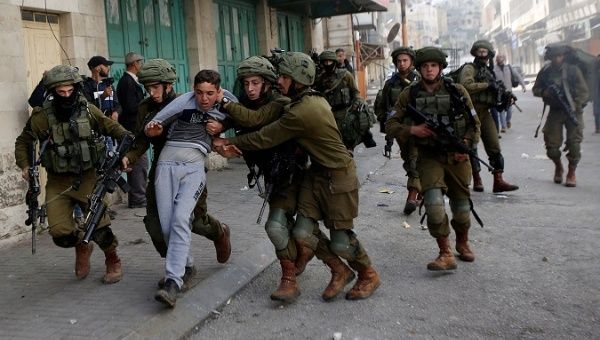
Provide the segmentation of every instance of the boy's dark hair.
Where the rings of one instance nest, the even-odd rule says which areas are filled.
[[[335,50],[335,53],[341,52],[345,52],[346,51],[342,48],[339,48]]]
[[[204,69],[197,73],[194,79],[194,86],[201,83],[206,82],[215,85],[215,87],[219,88],[220,86],[221,79],[220,75],[217,71]]]

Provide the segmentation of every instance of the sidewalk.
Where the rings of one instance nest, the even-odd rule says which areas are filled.
[[[125,338],[129,339],[148,338],[164,339],[181,337],[190,331],[275,260],[274,252],[262,226],[255,223],[262,203],[255,189],[246,189],[246,167],[241,159],[232,159],[224,170],[208,172],[209,212],[231,228],[232,255],[227,264],[217,264],[214,243],[195,234],[192,241],[192,251],[198,271],[193,288],[180,298],[174,311],[167,309],[154,300],[158,280],[164,275],[164,261],[154,249],[142,223],[145,209],[129,209],[124,206],[115,207],[118,214],[112,227],[120,242],[119,252],[123,265],[124,276],[121,282],[111,285],[101,284],[105,267],[103,254],[96,245],[92,258],[92,270],[86,279],[79,281],[74,276],[74,249],[63,249],[55,246],[47,232],[37,236],[37,254],[32,255],[28,240],[0,250],[0,270],[2,281],[0,285],[0,339],[66,339],[91,338],[106,339]]]

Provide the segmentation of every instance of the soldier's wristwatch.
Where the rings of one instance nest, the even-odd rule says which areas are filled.
[[[220,102],[221,107],[226,107],[224,106],[232,101],[226,97],[223,97]]]

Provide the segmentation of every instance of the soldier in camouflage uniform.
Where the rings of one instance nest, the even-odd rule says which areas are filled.
[[[347,114],[357,106],[360,100],[359,91],[357,87],[352,74],[344,68],[338,68],[336,54],[332,51],[324,51],[319,56],[321,67],[323,71],[317,77],[314,88],[324,95],[331,107],[339,130],[342,134],[342,140],[347,149],[352,150],[363,141],[366,147],[372,147],[376,145],[372,135],[369,130],[363,131],[347,127]]]
[[[402,90],[408,86],[413,82],[419,80],[419,76],[413,67],[415,55],[414,49],[408,47],[400,47],[391,53],[392,60],[398,71],[392,75],[390,79],[386,81],[382,90],[376,99],[375,113],[380,123],[381,128],[381,132],[385,132],[384,126],[387,119],[395,114],[394,106]],[[416,163],[418,156],[417,150],[410,142],[400,145],[400,153],[405,171],[408,178],[407,183],[408,194],[404,208],[404,214],[409,215],[415,211],[421,200],[420,193],[421,189],[418,171],[416,169]],[[386,144],[387,152],[391,152],[391,147],[393,143],[393,137],[386,135]]]
[[[166,134],[156,137],[148,137],[144,132],[143,127],[153,119],[155,115],[177,97],[172,85],[177,81],[176,69],[164,59],[151,59],[144,64],[138,74],[138,81],[143,85],[150,96],[144,99],[139,105],[136,126],[136,138],[132,147],[123,159],[123,166],[127,169],[139,159],[153,145],[153,157],[150,168],[148,185],[146,191],[147,206],[144,221],[145,227],[156,249],[161,257],[165,258],[167,253],[167,246],[163,236],[157,208],[155,188],[155,174],[159,156],[166,142]],[[192,232],[212,240],[216,249],[217,261],[222,264],[228,261],[231,251],[229,227],[207,213],[207,191],[205,187],[196,205],[193,213]],[[182,291],[189,289],[189,282],[195,273],[195,267],[186,265],[183,281]],[[163,286],[164,278],[159,281],[159,287]]]
[[[331,242],[328,247],[333,253],[347,260],[350,267],[358,272],[358,280],[352,289],[346,294],[346,298],[351,300],[368,298],[380,284],[379,276],[372,266],[369,257],[353,231],[353,219],[358,215],[358,183],[355,164],[341,140],[341,136],[327,102],[321,95],[310,88],[315,79],[315,65],[307,54],[296,52],[283,53],[279,68],[280,75],[277,81],[283,94],[291,98],[291,103],[285,106],[283,115],[279,119],[255,132],[228,139],[217,139],[213,141],[214,148],[235,146],[248,150],[267,149],[294,139],[308,155],[310,159],[310,167],[306,172],[300,190],[298,201],[298,212],[292,234],[294,238],[316,247],[318,241],[313,232],[319,220],[323,220],[325,225],[330,231]],[[295,280],[292,262],[283,274],[291,280]],[[340,279],[341,288],[353,278],[350,272]]]
[[[451,125],[456,136],[468,146],[474,146],[479,138],[479,121],[475,113],[467,92],[463,86],[453,83],[447,78],[442,78],[442,70],[447,67],[446,54],[437,47],[425,47],[416,52],[416,67],[421,75],[421,80],[411,85],[401,93],[395,107],[396,113],[386,122],[386,132],[403,144],[412,138],[418,150],[419,158],[416,166],[420,175],[429,232],[436,240],[440,251],[438,257],[426,266],[430,270],[451,270],[456,268],[456,263],[449,245],[448,237],[450,233],[448,217],[445,211],[444,195],[448,196],[452,213],[451,224],[456,233],[456,249],[461,260],[469,262],[474,261],[474,255],[468,244],[468,231],[470,227],[470,213],[471,207],[469,185],[471,178],[471,167],[468,155],[456,152],[451,146],[436,137],[435,133],[423,122],[410,115],[407,108],[409,104],[437,121]]]
[[[499,89],[495,77],[492,66],[492,62],[495,52],[491,43],[486,40],[478,40],[473,45],[470,52],[475,58],[473,63],[466,64],[462,69],[459,75],[459,81],[469,92],[474,106],[481,123],[481,139],[488,157],[490,165],[494,168],[493,172],[493,192],[501,192],[518,190],[518,186],[510,184],[503,179],[504,165],[504,159],[502,155],[499,141],[498,132],[490,111],[497,103],[498,93]],[[479,174],[480,170],[480,166],[476,159],[471,159],[471,164],[473,167],[473,176],[474,184],[473,189],[476,191],[483,191],[483,185]]]
[[[551,106],[543,129],[545,145],[547,151],[547,155],[555,164],[554,182],[558,184],[562,183],[564,170],[561,160],[561,152],[560,148],[563,142],[563,126],[566,131],[566,138],[565,149],[568,162],[568,171],[565,181],[566,187],[576,187],[576,169],[581,157],[581,149],[580,145],[583,139],[583,108],[589,98],[589,91],[585,80],[579,68],[566,62],[566,58],[571,48],[564,44],[547,45],[544,58],[551,62],[542,68],[539,72],[532,90],[534,95],[542,98],[545,104]],[[574,109],[578,124],[569,121],[567,113],[562,109],[556,99],[547,89],[552,85],[559,85],[569,106]]]
[[[44,79],[44,86],[49,95],[41,107],[36,107],[21,134],[17,137],[15,145],[15,155],[16,163],[23,172],[23,178],[28,179],[29,155],[28,149],[37,141],[48,142],[47,147],[42,156],[42,165],[47,169],[46,200],[49,232],[55,244],[60,247],[67,248],[75,247],[76,255],[75,272],[78,279],[86,278],[90,270],[90,257],[93,250],[93,243],[86,244],[82,243],[83,231],[78,228],[72,215],[75,205],[88,208],[88,197],[96,184],[96,168],[105,160],[106,150],[103,134],[120,140],[128,132],[116,122],[105,116],[94,106],[88,104],[81,91],[82,80],[76,68],[60,64],[48,71]],[[121,262],[116,251],[118,242],[110,227],[110,219],[104,214],[91,238],[105,252],[106,273],[103,278],[103,283],[114,283],[120,281],[122,277]]]
[[[329,240],[316,226],[313,233],[318,240],[317,245],[307,243],[300,239],[295,239],[291,231],[295,222],[298,194],[307,164],[307,154],[292,140],[267,150],[243,150],[243,156],[250,167],[257,166],[264,176],[267,187],[272,186],[269,201],[269,216],[265,226],[267,234],[275,247],[277,257],[280,261],[283,273],[279,287],[271,295],[272,300],[289,301],[297,297],[300,292],[297,283],[288,274],[294,264],[296,277],[302,273],[310,259],[315,255],[329,266],[332,272],[332,280],[321,296],[327,301],[332,299],[340,293],[345,285],[354,278],[354,273],[334,254],[328,248]],[[238,78],[246,92],[240,97],[240,103],[223,103],[240,134],[252,132],[280,118],[286,105],[290,103],[290,99],[273,90],[277,77],[271,63],[265,57],[250,57],[238,65]]]

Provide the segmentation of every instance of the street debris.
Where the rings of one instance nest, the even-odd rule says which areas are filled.
[[[406,229],[410,228],[411,227],[410,224],[409,224],[405,221],[403,221],[402,226]]]
[[[525,153],[522,153],[521,156],[522,159],[526,159],[530,158],[529,154]]]
[[[390,189],[384,188],[385,189],[380,189],[379,192],[380,193],[393,194],[394,192],[394,191]]]
[[[390,205],[383,203],[379,203],[378,202],[377,207],[387,207]]]
[[[421,230],[426,230],[429,228],[426,226],[421,224],[420,226]]]
[[[334,332],[333,335],[333,340],[341,340],[342,338],[342,333],[340,332]]]

